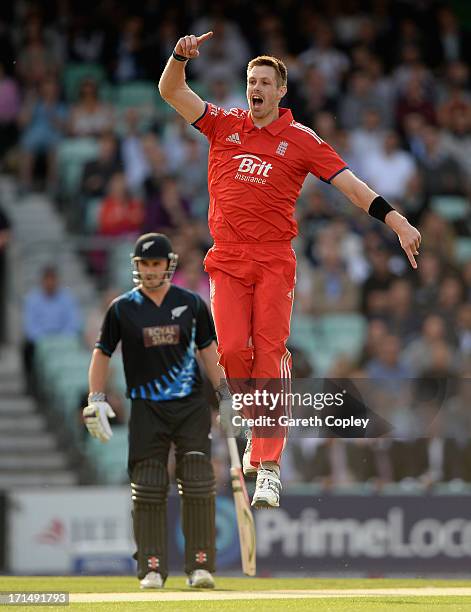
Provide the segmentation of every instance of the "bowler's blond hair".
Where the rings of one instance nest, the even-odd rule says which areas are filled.
[[[273,56],[265,55],[261,55],[251,60],[248,64],[247,69],[247,74],[254,66],[269,66],[275,69],[276,77],[278,87],[287,86],[287,69],[283,61]]]

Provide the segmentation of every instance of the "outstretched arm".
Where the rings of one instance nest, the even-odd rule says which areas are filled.
[[[205,104],[201,98],[193,91],[188,87],[185,77],[185,67],[188,60],[198,57],[199,53],[199,46],[213,35],[211,31],[198,37],[194,35],[190,35],[180,38],[176,44],[174,52],[168,61],[159,81],[159,91],[163,99],[168,103],[181,115],[189,122],[192,123],[198,119],[204,112]]]
[[[412,267],[416,270],[417,266],[415,258],[418,253],[421,237],[419,231],[408,222],[406,218],[395,210],[391,210],[384,215],[384,219],[379,213],[387,203],[365,183],[357,177],[349,170],[345,170],[332,179],[332,184],[344,194],[352,203],[386,223],[398,236],[400,243],[408,258]]]

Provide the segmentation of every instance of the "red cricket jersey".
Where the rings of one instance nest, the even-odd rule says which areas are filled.
[[[294,218],[295,203],[308,172],[328,183],[347,166],[340,156],[311,129],[295,121],[289,109],[280,108],[280,117],[267,126],[260,129],[255,126],[248,111],[235,108],[225,110],[210,103],[206,103],[204,114],[192,124],[208,138],[210,145],[208,168],[208,188],[210,197],[209,214],[209,228],[214,241],[255,243],[273,241],[289,241],[297,235],[297,224]]]

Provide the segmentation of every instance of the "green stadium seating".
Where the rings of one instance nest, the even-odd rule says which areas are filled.
[[[68,197],[74,196],[78,191],[83,171],[83,167],[87,162],[96,158],[98,151],[98,144],[96,140],[91,138],[74,138],[65,140],[58,146],[58,161],[59,179],[63,193]]]
[[[80,86],[82,82],[85,78],[89,77],[96,81],[100,90],[104,82],[106,73],[103,67],[99,64],[87,63],[80,63],[78,64],[70,64],[65,67],[63,74],[63,86],[66,99],[70,102],[77,100]]]
[[[469,200],[460,196],[434,196],[431,200],[431,209],[433,210],[445,219],[449,221],[454,221],[464,219],[469,214],[470,206],[471,206]]]
[[[116,89],[115,102],[118,108],[131,108],[150,107],[155,109],[158,101],[159,94],[157,85],[151,82],[145,81],[137,81],[121,85]]]
[[[104,443],[90,436],[87,437],[85,450],[87,455],[99,471],[100,480],[108,484],[119,484],[127,481],[127,470],[128,428],[124,425],[116,425],[112,427],[113,435],[109,441]]]
[[[366,330],[366,322],[363,316],[356,313],[340,314],[324,315],[321,319],[321,327],[323,340],[323,344],[327,352],[333,355],[345,355],[349,357],[356,357],[360,351],[364,342]]]
[[[469,261],[471,261],[471,238],[467,237],[460,237],[456,239],[455,246],[455,258],[457,262],[461,265],[463,265]]]

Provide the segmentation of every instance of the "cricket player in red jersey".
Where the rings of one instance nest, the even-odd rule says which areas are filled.
[[[213,35],[209,32],[201,36],[189,35],[180,38],[160,78],[159,91],[165,100],[208,138],[210,145],[208,171],[209,205],[209,227],[215,243],[205,258],[205,268],[210,276],[212,288],[211,302],[218,340],[219,362],[229,382],[236,379],[290,379],[291,357],[285,345],[289,335],[295,280],[296,257],[290,242],[298,233],[293,211],[305,177],[310,173],[340,190],[352,203],[388,225],[396,233],[413,269],[421,238],[420,233],[382,198],[352,173],[338,154],[311,129],[297,122],[289,109],[278,107],[287,90],[287,69],[281,60],[270,56],[261,56],[249,61],[247,72],[247,90],[248,110],[235,109],[225,110],[203,100],[187,86],[185,78],[186,62],[199,56],[199,47]],[[257,482],[252,504],[256,507],[278,506],[281,487],[279,466],[286,432],[281,436],[257,437],[254,432],[244,455],[244,473],[257,472]]]

